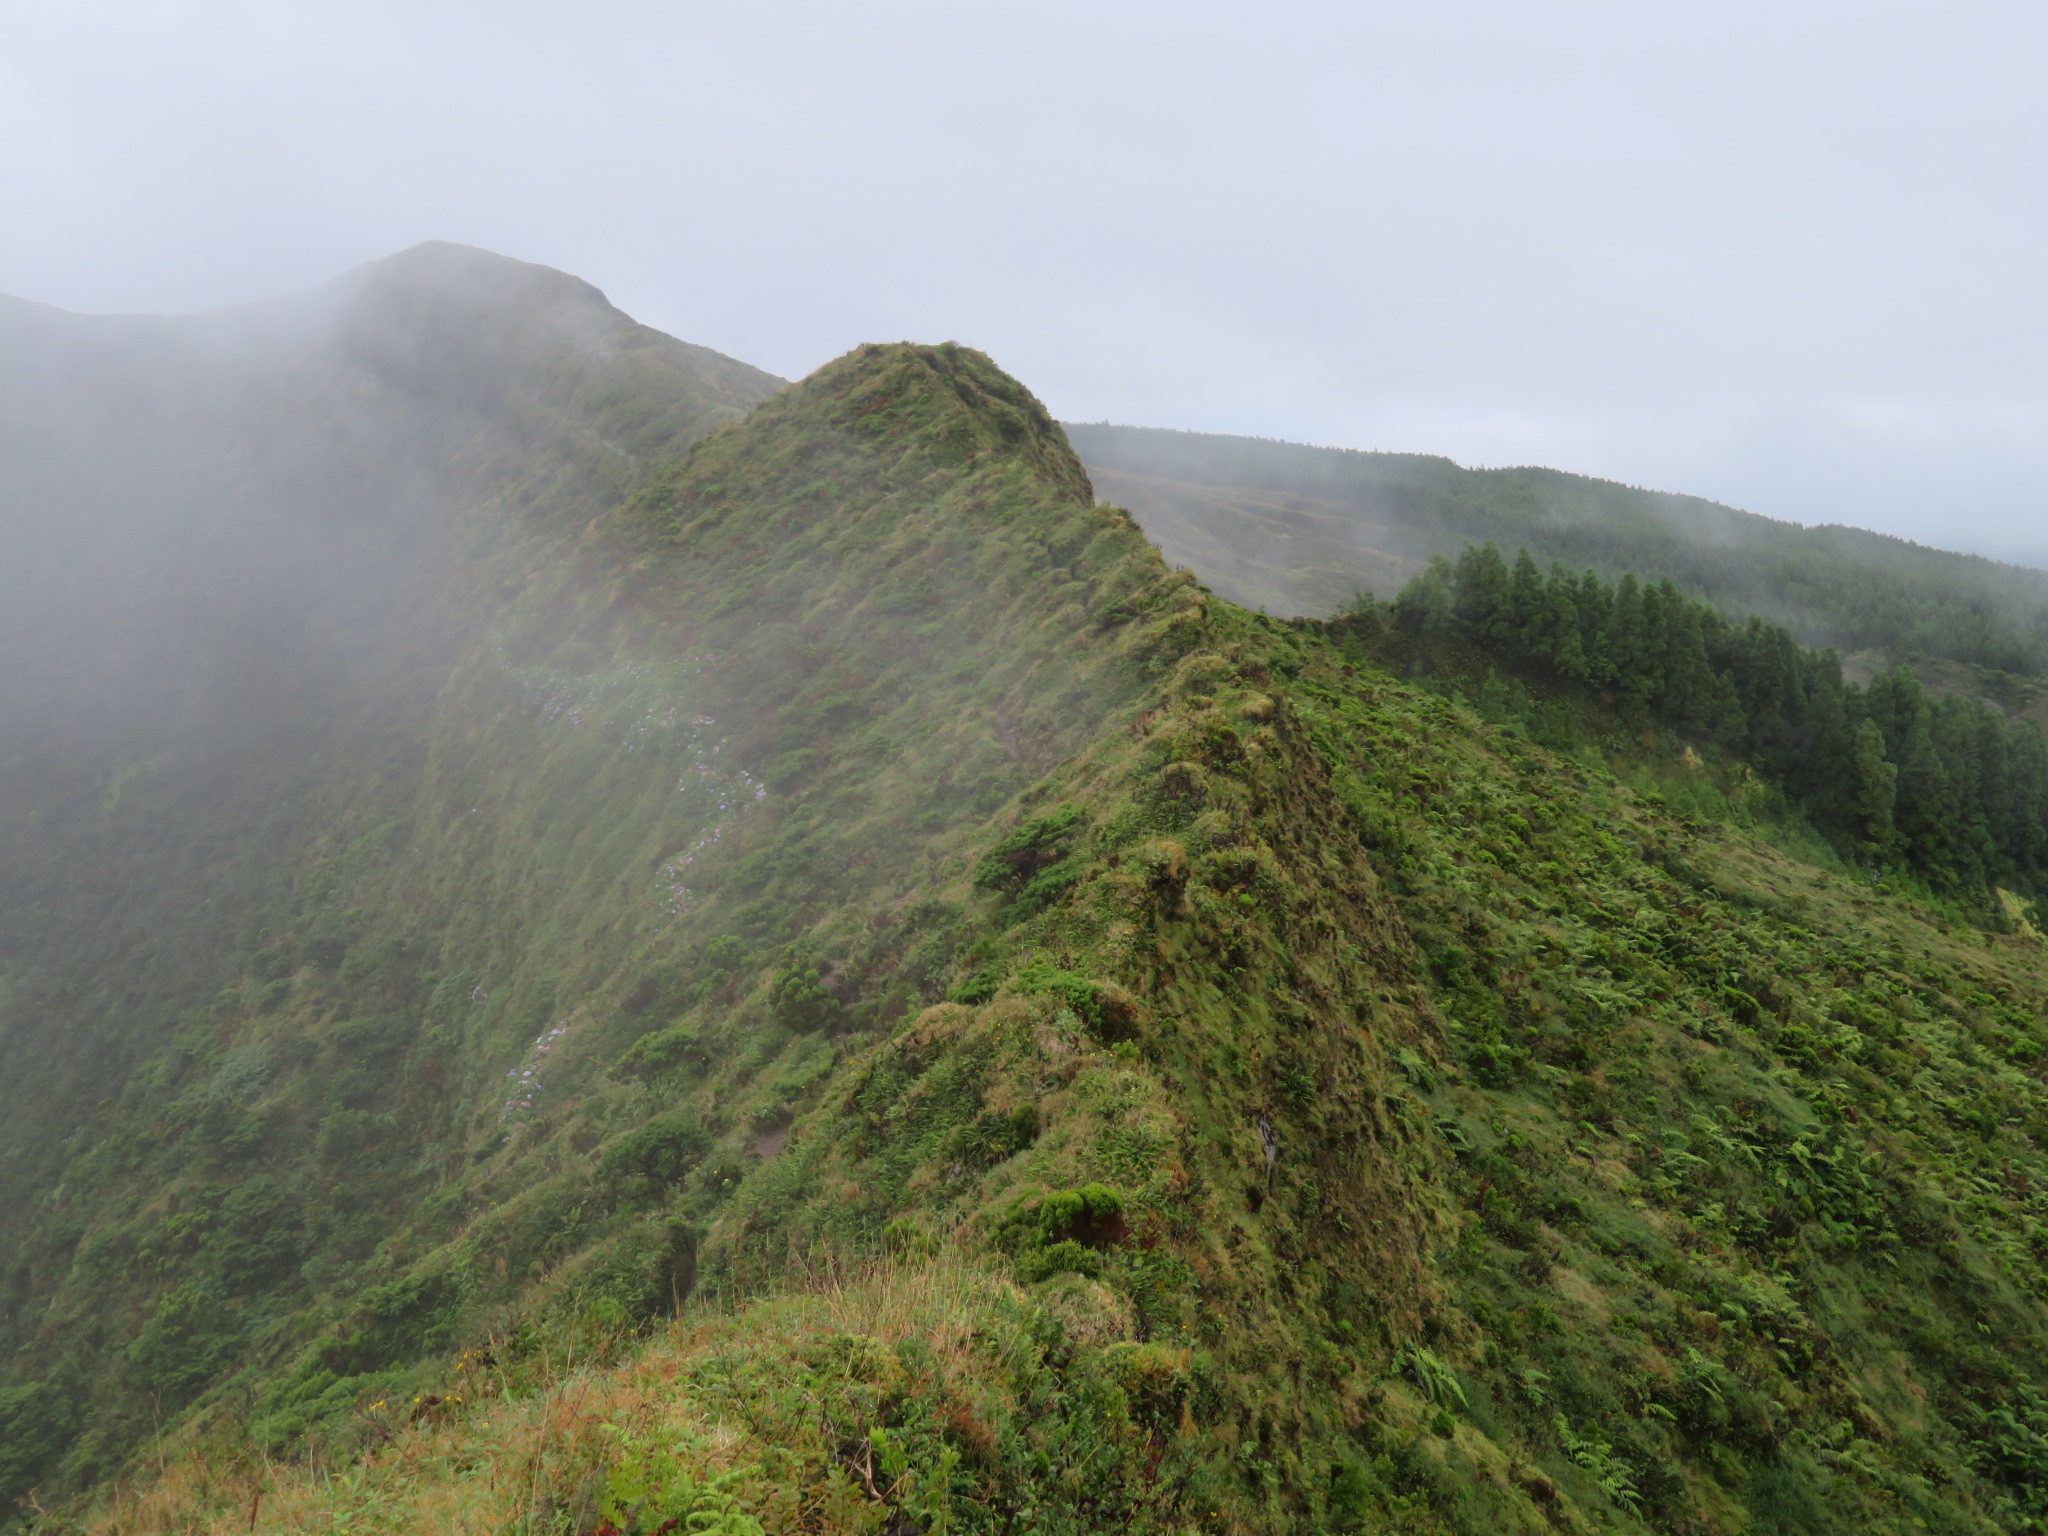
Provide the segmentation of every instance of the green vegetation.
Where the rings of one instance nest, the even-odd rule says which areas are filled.
[[[2002,884],[2033,892],[2048,886],[2048,743],[2030,720],[2010,726],[2000,710],[1958,694],[1931,700],[1911,671],[1901,667],[1876,677],[1867,690],[1846,684],[1834,653],[1801,650],[1786,631],[1753,618],[1744,626],[1730,625],[1712,606],[1683,598],[1669,581],[1643,585],[1631,573],[1611,588],[1592,572],[1540,571],[1525,549],[1511,569],[1493,545],[1469,546],[1454,565],[1439,557],[1398,596],[1392,611],[1403,627],[1444,637],[1452,627],[1548,688],[1596,692],[1623,728],[1655,726],[1734,753],[1761,772],[1846,861],[1878,869],[1905,868],[1938,887],[1983,896]]]
[[[274,872],[234,915],[156,908],[149,942],[92,951],[149,1025],[21,1202],[7,1273],[0,1469],[46,1531],[794,1532],[2022,1532],[2041,1528],[2048,1403],[2048,969],[2027,912],[1971,885],[2030,871],[2023,843],[1943,864],[1913,852],[1908,747],[1966,717],[1892,682],[1856,691],[1778,630],[1733,626],[1665,584],[1527,575],[1482,552],[1431,570],[1395,608],[1286,624],[1212,598],[1094,495],[1057,427],[1019,385],[964,348],[895,346],[857,351],[587,505],[456,563],[476,589],[381,776],[315,775],[319,794],[261,839]],[[135,775],[93,811],[173,844],[208,831]],[[1830,812],[1798,776],[1818,733],[1862,776]],[[204,990],[164,991],[154,957],[184,942],[215,970]],[[306,759],[280,748],[263,763],[285,783]],[[1894,842],[1870,835],[1888,785]]]

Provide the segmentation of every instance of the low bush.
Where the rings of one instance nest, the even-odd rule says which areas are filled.
[[[661,1187],[679,1185],[698,1164],[711,1145],[711,1138],[693,1116],[683,1113],[672,1113],[655,1118],[612,1142],[600,1155],[596,1172],[601,1181],[614,1186],[639,1184]]]

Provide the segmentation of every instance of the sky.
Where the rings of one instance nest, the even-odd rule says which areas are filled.
[[[1258,1],[783,0],[774,6],[672,0],[0,0],[0,291],[86,312],[186,312],[302,289],[425,238],[462,241],[578,273],[643,321],[794,378],[864,340],[955,340],[985,349],[1065,417],[1445,454],[1469,464],[1537,463],[1712,498],[1779,518],[1857,523],[1939,545],[2048,564],[2048,222],[2048,7],[2025,3],[1594,0]]]

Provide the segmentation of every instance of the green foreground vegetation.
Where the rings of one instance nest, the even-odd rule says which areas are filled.
[[[259,887],[205,997],[180,1004],[68,1142],[15,1236],[7,1270],[0,1480],[42,1531],[907,1532],[2027,1532],[2048,1524],[2048,978],[2025,850],[2003,836],[1977,866],[1915,862],[1909,791],[1913,714],[1885,844],[1853,805],[1839,826],[1760,750],[1762,676],[1713,664],[1752,643],[1809,698],[1824,664],[1752,629],[1721,632],[1664,588],[1573,584],[1574,614],[1653,609],[1709,666],[1646,689],[1608,624],[1575,630],[1584,670],[1506,622],[1481,554],[1393,609],[1285,623],[1216,599],[1096,497],[1060,430],[1024,390],[970,350],[864,347],[618,487],[602,508],[477,545],[462,581],[491,595],[385,775],[323,784],[307,820],[275,829],[282,888]],[[174,838],[165,802],[108,785],[100,815]],[[180,944],[174,912],[146,946],[100,957],[147,998],[153,957]],[[545,477],[486,511],[546,501]]]

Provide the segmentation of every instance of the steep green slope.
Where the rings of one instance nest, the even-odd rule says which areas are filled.
[[[588,1082],[639,1030],[695,994],[754,980],[824,914],[895,882],[928,838],[994,806],[1090,733],[1121,682],[1116,644],[1140,608],[1184,592],[1123,518],[1095,511],[1084,479],[1034,401],[967,355],[898,352],[855,359],[713,439],[566,560],[539,534],[473,554],[468,580],[497,597],[492,625],[449,674],[426,725],[420,778],[322,779],[324,821],[251,945],[125,1086],[116,1081],[9,1267],[18,1367],[58,1425],[92,1425],[68,1459],[81,1476],[106,1469],[101,1456],[244,1360],[293,1348],[319,1326],[321,1301],[390,1277],[464,1227],[463,1282],[401,1277],[396,1293],[422,1314],[360,1341],[348,1327],[321,1349],[334,1375],[360,1377],[521,1293],[535,1272],[620,1226],[603,1207],[562,1200],[554,1161],[648,1115],[631,1086]],[[876,967],[904,961],[892,984],[843,1005],[855,1023],[887,1018],[930,995],[958,923],[929,905],[871,935]],[[756,1067],[782,1053],[799,1086],[817,1075],[817,1043],[756,1014],[735,1014],[727,1047]],[[196,937],[204,911],[102,959],[110,976],[150,971],[154,949]],[[831,1016],[842,977],[830,974],[796,1016]],[[482,1228],[464,1222],[477,1200],[501,1208]]]
[[[1125,504],[1174,561],[1192,566],[1225,597],[1278,614],[1335,612],[1358,590],[1389,598],[1432,554],[1454,555],[1469,541],[1528,548],[1546,568],[1553,561],[1674,582],[1739,619],[1752,613],[1791,628],[1805,643],[1957,663],[2007,674],[2048,674],[2048,575],[1848,527],[1804,527],[1734,510],[1696,497],[1653,492],[1541,468],[1472,470],[1426,455],[1353,452],[1263,440],[1075,423],[1068,430],[1102,495]],[[1997,694],[2013,684],[1979,678],[1975,691]]]
[[[290,827],[263,835],[261,879],[221,878],[241,908],[160,903],[136,931],[82,937],[106,995],[184,987],[102,1083],[9,1244],[0,1466],[11,1488],[106,1530],[792,1531],[2027,1531],[2044,1518],[2048,979],[2037,934],[1986,935],[1705,824],[1395,673],[1378,615],[1282,624],[1209,596],[1096,496],[1059,428],[1015,381],[963,348],[865,347],[696,441],[665,466],[607,453],[609,404],[559,453],[506,461],[445,538],[435,629],[384,651],[350,696],[389,736],[391,769],[347,735],[254,757]],[[185,804],[107,778],[96,811],[182,868],[253,778],[204,796]]]
[[[340,799],[381,794],[403,801],[424,765],[426,721],[446,670],[487,624],[498,594],[476,582],[482,552],[572,537],[644,470],[777,388],[780,380],[638,326],[573,277],[461,247],[431,244],[369,266],[313,294],[193,318],[82,317],[8,300],[0,308],[0,852],[0,1055],[11,1081],[35,1084],[0,1120],[0,1247],[52,1178],[72,1130],[185,1011],[205,1006],[286,893],[296,863]]]
[[[1079,754],[1031,785],[987,830],[942,840],[910,868],[910,888],[960,902],[950,1001],[870,1031],[829,1015],[900,985],[885,900],[842,907],[813,934],[833,987],[715,991],[642,1039],[562,1125],[616,1094],[586,1158],[559,1144],[547,1204],[704,1236],[690,1256],[707,1297],[618,1366],[593,1337],[643,1284],[605,1247],[548,1275],[537,1321],[497,1333],[487,1360],[347,1383],[371,1457],[346,1480],[193,1461],[109,1528],[242,1529],[259,1483],[276,1528],[652,1529],[691,1510],[714,1529],[1380,1530],[2025,1531],[2039,1520],[2042,1438],[2044,1001],[2041,940],[1970,933],[1657,806],[1370,664],[1354,626],[1293,631],[1208,603],[1115,642],[1128,662],[1178,654]],[[455,1234],[464,1285],[542,1212],[514,1198]],[[726,1319],[718,1296],[785,1293]],[[405,1380],[432,1411],[392,1412]]]

